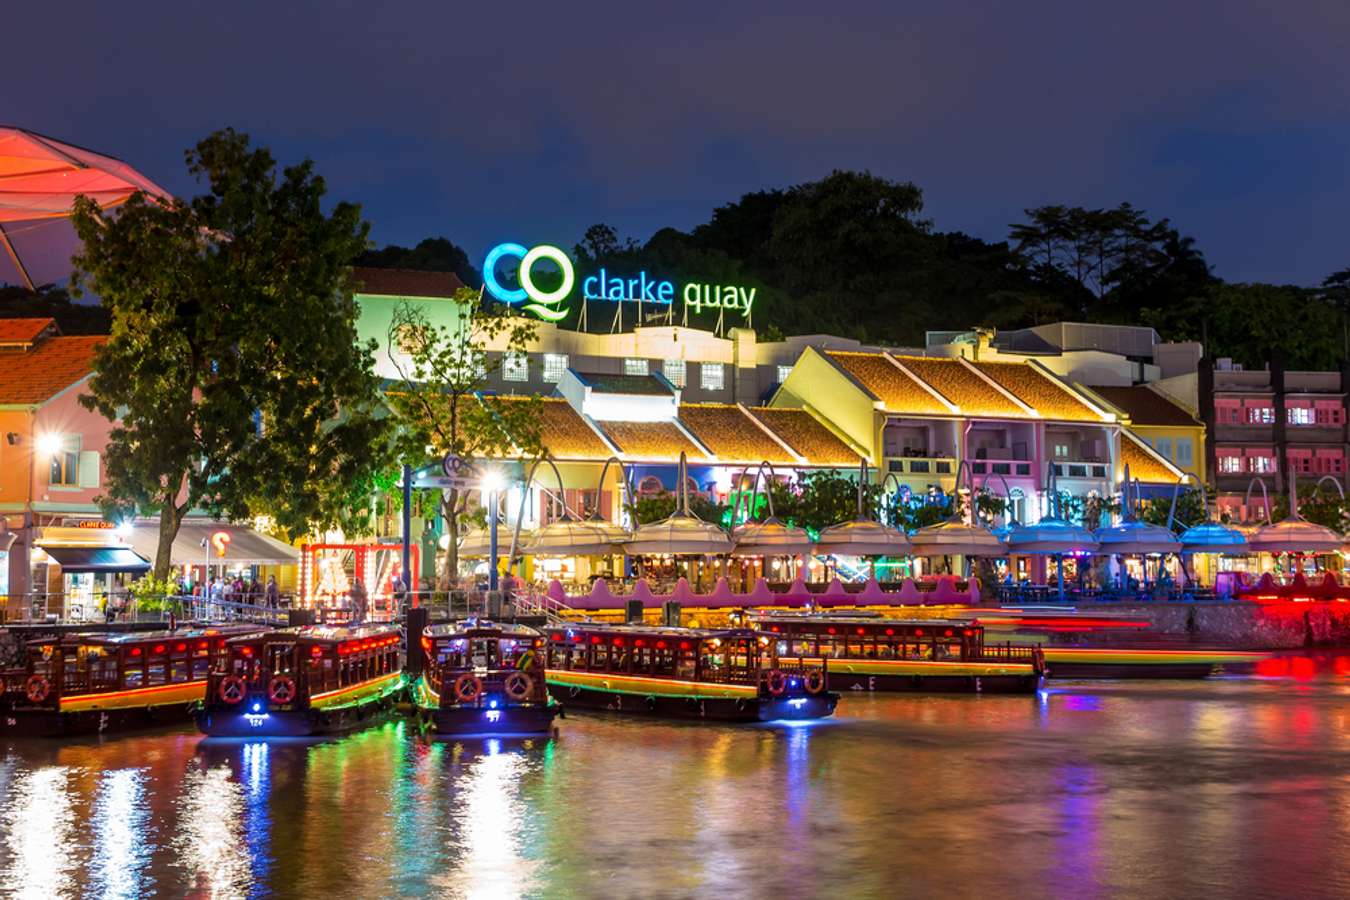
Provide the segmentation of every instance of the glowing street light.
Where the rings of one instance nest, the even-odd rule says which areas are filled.
[[[61,435],[56,433],[47,433],[40,435],[37,439],[36,444],[38,452],[41,456],[49,458],[57,455],[62,450],[63,442]]]

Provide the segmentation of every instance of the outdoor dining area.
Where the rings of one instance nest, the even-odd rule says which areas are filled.
[[[828,594],[834,603],[852,595],[873,605],[931,604],[936,595],[971,604],[995,602],[1004,605],[1249,601],[1274,602],[1283,599],[1350,600],[1350,589],[1338,580],[1346,537],[1299,516],[1296,485],[1291,492],[1291,513],[1281,521],[1238,526],[1212,520],[1202,484],[1197,485],[1206,519],[1183,528],[1176,523],[1177,500],[1184,485],[1176,484],[1166,525],[1143,521],[1140,491],[1125,476],[1119,522],[1091,529],[1066,517],[1052,470],[1047,479],[1049,509],[1036,523],[981,524],[973,512],[907,532],[871,518],[862,499],[867,467],[860,473],[856,517],[813,533],[777,517],[768,491],[767,516],[758,521],[740,518],[740,497],[729,528],[700,519],[692,510],[683,458],[673,512],[664,518],[627,528],[593,515],[583,518],[566,509],[560,518],[527,533],[517,525],[496,545],[508,577],[526,556],[535,561],[535,578],[507,582],[564,603],[564,597],[641,598],[657,605],[677,594],[749,602],[791,595],[802,602]],[[567,580],[540,559],[589,557],[589,577]],[[495,543],[479,528],[460,540],[460,557],[486,559]],[[759,471],[747,510],[758,508]],[[907,567],[889,578],[897,563]]]

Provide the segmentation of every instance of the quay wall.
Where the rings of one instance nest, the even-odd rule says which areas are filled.
[[[1130,605],[1110,604],[1077,606],[1080,612],[1112,613],[1151,621],[1157,634],[1193,640],[1197,643],[1247,650],[1285,650],[1311,646],[1334,647],[1350,647],[1350,604],[1298,604],[1262,605],[1250,603],[1221,602],[1217,603],[1165,603]],[[1086,635],[1065,635],[1065,642],[1102,642],[1103,632],[1093,632]]]

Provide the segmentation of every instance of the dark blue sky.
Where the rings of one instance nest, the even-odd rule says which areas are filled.
[[[231,124],[271,147],[283,162],[312,156],[335,196],[362,202],[377,242],[407,243],[441,233],[464,245],[478,263],[485,248],[501,239],[573,243],[587,225],[601,220],[643,240],[664,224],[687,229],[744,192],[816,179],[834,168],[861,168],[921,185],[936,226],[1000,240],[1025,207],[1050,203],[1109,205],[1128,200],[1190,233],[1223,278],[1312,284],[1350,260],[1350,2],[1311,2],[979,2],[572,3],[557,4],[138,2],[14,4],[4,12],[6,86],[0,98],[0,119],[122,157],[172,191],[193,191],[181,162],[182,149],[212,129]]]

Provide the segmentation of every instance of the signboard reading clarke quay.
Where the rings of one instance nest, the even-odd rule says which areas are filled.
[[[576,285],[577,275],[573,261],[559,247],[543,244],[529,248],[517,243],[506,242],[493,247],[486,255],[483,266],[484,287],[496,300],[510,305],[523,304],[523,309],[546,321],[557,322],[565,318],[570,309],[565,304]],[[583,299],[671,306],[678,296],[687,310],[719,309],[737,313],[749,322],[756,292],[755,288],[694,282],[685,282],[677,293],[674,281],[651,278],[644,270],[631,277],[610,273],[603,267],[581,279]],[[534,266],[545,260],[557,269],[556,287],[548,291],[535,282]],[[517,287],[502,285],[502,275],[514,269]]]

